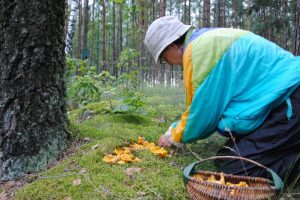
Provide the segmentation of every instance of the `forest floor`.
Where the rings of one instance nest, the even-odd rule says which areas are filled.
[[[80,109],[69,112],[70,133],[72,140],[67,150],[61,155],[61,159],[56,163],[51,164],[48,169],[42,172],[29,175],[17,181],[2,185],[0,192],[0,198],[9,193],[10,198],[15,199],[63,199],[67,200],[86,199],[188,199],[188,195],[184,186],[182,170],[187,165],[197,160],[215,155],[217,150],[223,145],[224,139],[217,134],[215,134],[207,139],[186,145],[183,149],[167,149],[170,157],[162,158],[156,156],[145,150],[139,151],[134,154],[142,160],[141,162],[120,165],[116,164],[107,164],[102,160],[105,155],[112,153],[116,147],[126,146],[131,142],[137,142],[138,136],[143,136],[147,141],[156,143],[161,134],[167,130],[171,123],[177,120],[184,109],[184,92],[178,89],[153,89],[145,91],[147,104],[146,109],[147,115],[133,114],[119,114],[111,113],[109,100],[88,105]],[[285,192],[283,199],[297,199],[300,189],[294,188]],[[212,163],[204,163],[198,168],[212,171],[217,170]]]

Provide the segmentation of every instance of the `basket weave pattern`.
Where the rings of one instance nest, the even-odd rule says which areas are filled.
[[[270,186],[268,179],[260,178],[256,177],[240,176],[230,175],[224,174],[226,182],[234,183],[238,183],[241,181],[245,181],[249,187],[229,186],[224,185],[207,181],[199,180],[190,176],[186,185],[187,190],[191,199],[196,200],[257,200],[263,200],[274,199],[276,195],[275,188]],[[214,172],[204,171],[198,170],[196,173],[204,177],[209,177],[213,174],[219,181],[220,177],[220,173]]]

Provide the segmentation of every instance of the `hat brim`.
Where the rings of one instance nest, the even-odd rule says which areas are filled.
[[[183,25],[185,26],[180,28],[182,29],[179,30],[169,38],[168,39],[165,43],[157,52],[154,58],[156,64],[157,62],[158,64],[158,60],[160,55],[165,48],[173,42],[180,38],[183,35],[191,28],[191,25]]]

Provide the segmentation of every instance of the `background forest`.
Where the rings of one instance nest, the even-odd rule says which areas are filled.
[[[139,71],[139,79],[143,80],[152,85],[161,83],[168,84],[174,84],[181,80],[181,69],[174,66],[155,64],[146,49],[143,43],[145,33],[150,23],[157,18],[166,15],[175,15],[185,23],[194,25],[196,27],[228,27],[239,28],[249,30],[262,36],[276,43],[285,49],[292,52],[296,55],[300,55],[300,31],[299,22],[300,8],[299,1],[292,0],[231,0],[227,1],[223,0],[161,0],[157,1],[143,0],[101,0],[97,1],[93,0],[69,0],[67,8],[68,14],[66,25],[66,40],[67,44],[66,51],[72,58],[84,59],[88,59],[88,65],[95,66],[98,72],[105,70],[115,77],[121,76],[124,72],[127,73],[134,71]]]

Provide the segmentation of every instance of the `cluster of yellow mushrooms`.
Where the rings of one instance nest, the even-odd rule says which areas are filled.
[[[133,143],[128,146],[124,147],[118,147],[115,149],[113,154],[109,154],[103,157],[103,161],[107,163],[114,164],[123,164],[135,162],[141,162],[141,159],[140,159],[132,154],[135,151],[147,149],[151,151],[154,154],[158,156],[163,158],[168,156],[168,152],[165,149],[158,146],[157,147],[155,143],[146,141],[143,137],[138,137],[138,139],[137,143]]]
[[[224,174],[222,172],[220,175],[220,180],[217,180],[214,175],[209,176],[211,177],[206,177],[200,174],[195,174],[191,177],[198,179],[199,180],[206,181],[214,183],[216,183],[228,186],[234,186],[245,187],[249,187],[247,183],[243,181],[238,182],[240,183],[234,184],[230,182],[225,182]]]

